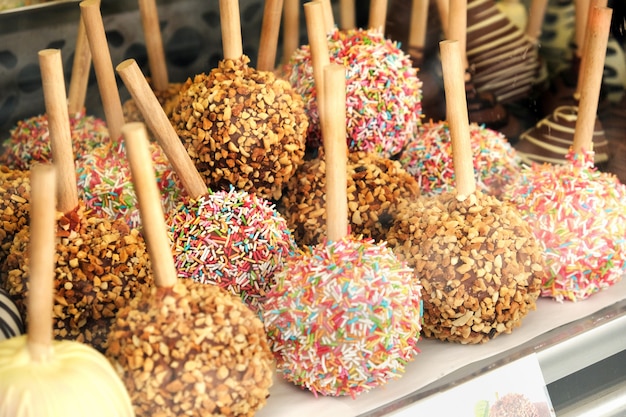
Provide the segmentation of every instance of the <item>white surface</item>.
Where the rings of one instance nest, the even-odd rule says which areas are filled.
[[[277,375],[266,406],[257,413],[257,417],[271,417],[294,416],[300,417],[334,415],[345,417],[350,416],[357,416],[394,401],[427,386],[441,378],[472,363],[484,360],[511,349],[560,326],[581,319],[617,302],[626,299],[626,280],[621,281],[613,287],[598,293],[583,301],[575,303],[569,302],[560,304],[551,299],[538,299],[537,309],[526,316],[521,326],[508,335],[501,335],[483,345],[464,345],[428,340],[421,340],[418,345],[421,352],[407,367],[405,375],[401,378],[359,396],[355,399],[348,397],[316,397],[311,393],[293,385]]]

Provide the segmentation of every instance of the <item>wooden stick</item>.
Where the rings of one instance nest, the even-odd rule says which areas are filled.
[[[573,152],[579,153],[585,150],[592,150],[593,145],[592,140],[596,118],[602,78],[612,15],[612,9],[605,7],[593,9],[589,17],[589,31],[586,55],[584,66],[580,69],[583,73],[581,91],[573,142]]]
[[[59,49],[46,49],[38,52],[41,73],[44,99],[48,121],[48,125],[51,144],[52,159],[58,171],[56,176],[57,180],[57,204],[48,208],[56,207],[59,211],[66,213],[74,209],[78,204],[77,183],[70,126],[61,53]]]
[[[92,60],[92,56],[89,46],[85,25],[81,15],[79,22],[73,63],[68,95],[68,101],[69,113],[74,116],[81,113],[84,109]]]
[[[119,64],[116,69],[136,104],[149,128],[166,155],[169,161],[182,182],[185,189],[191,198],[195,199],[207,193],[207,187],[172,125],[151,88],[134,59],[128,59]]]
[[[348,30],[356,28],[356,13],[355,0],[340,0],[340,25],[342,30]]]
[[[454,40],[458,41],[462,56],[463,65],[465,71],[469,66],[466,51],[467,21],[467,0],[449,0],[448,29],[448,33],[447,40]]]
[[[300,15],[300,4],[298,0],[284,0],[283,21],[283,63],[287,63],[290,58],[300,45],[299,23]]]
[[[476,190],[470,136],[468,115],[465,90],[464,72],[461,49],[458,41],[452,40],[440,41],[441,56],[446,104],[447,121],[449,126],[452,145],[457,197],[461,202]]]
[[[266,0],[265,2],[263,19],[259,47],[257,62],[257,70],[264,71],[273,71],[276,66],[276,58],[281,17],[281,13],[283,8],[283,0]]]
[[[526,35],[531,39],[534,44],[538,44],[545,16],[548,0],[532,0],[530,6],[528,14],[528,18],[525,30]]]
[[[44,362],[51,355],[52,335],[53,289],[55,261],[56,213],[54,209],[56,188],[55,167],[50,164],[35,164],[30,170],[31,197],[30,202],[30,221],[29,266],[29,292],[27,302],[28,321],[27,344],[33,362]]]
[[[335,29],[335,24],[333,12],[331,2],[331,0],[315,0],[321,2],[323,7],[324,25],[325,33],[327,34],[331,32],[331,31]]]
[[[243,55],[242,37],[241,30],[239,4],[239,0],[220,0],[219,4],[220,12],[220,19],[222,30],[222,39],[224,58],[234,60],[240,59]]]
[[[575,39],[576,47],[575,53],[580,57],[583,53],[583,49],[586,27],[587,29],[587,24],[588,16],[590,8],[591,0],[575,0],[575,31],[574,35]]]
[[[85,0],[80,3],[81,15],[84,20],[100,93],[110,137],[114,140],[121,138],[121,128],[124,123],[124,119],[121,101],[115,78],[112,62],[100,10],[100,0]]]
[[[580,98],[581,88],[583,84],[583,71],[581,70],[585,64],[586,59],[588,54],[587,52],[590,32],[591,20],[589,17],[593,11],[594,8],[607,7],[608,1],[606,0],[591,0],[589,4],[589,9],[587,12],[587,24],[585,28],[585,34],[583,39],[583,43],[579,49],[581,52],[579,66],[578,76],[577,80],[576,89],[574,93],[574,98],[579,101]]]
[[[348,219],[347,188],[347,158],[346,123],[346,93],[345,66],[338,64],[329,64],[324,69],[324,80],[326,119],[323,132],[326,169],[326,212],[327,236],[329,241],[337,241],[348,235],[349,225]]]
[[[157,185],[151,156],[148,145],[148,137],[144,124],[139,122],[125,124],[122,130],[124,138],[134,186],[137,197],[144,234],[154,276],[156,286],[162,288],[173,287],[177,281],[177,273],[173,259],[162,207],[160,195]]]
[[[441,27],[445,38],[447,39],[449,38],[448,34],[449,14],[449,0],[436,0],[437,8],[440,20]]]
[[[413,56],[419,54],[418,56],[421,60],[421,62],[416,62],[417,65],[422,65],[424,58],[424,52],[426,40],[427,28],[427,23],[429,7],[429,0],[413,0],[412,2],[409,33],[408,38],[408,49],[416,51],[410,55]]]
[[[388,4],[388,0],[370,0],[370,7],[368,25],[369,29],[375,30],[381,32],[379,33],[384,33],[385,29],[387,13]]]
[[[304,7],[308,37],[311,53],[311,60],[313,72],[314,85],[316,90],[318,111],[322,128],[324,123],[325,117],[324,104],[325,106],[323,85],[324,79],[324,69],[330,62],[327,37],[323,30],[324,24],[323,5],[318,1],[305,3]]]
[[[155,91],[166,91],[169,87],[169,80],[160,26],[157,6],[155,0],[138,0],[139,10],[140,12],[149,65],[152,85]]]

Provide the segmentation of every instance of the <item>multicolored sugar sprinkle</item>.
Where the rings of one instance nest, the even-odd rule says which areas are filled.
[[[453,190],[455,186],[455,181],[451,139],[447,122],[439,122],[435,123],[431,122],[421,126],[416,136],[409,141],[399,160],[404,169],[418,180],[422,194],[426,196],[432,196]],[[501,133],[473,123],[470,126],[470,140],[472,150],[477,189],[487,194],[498,196],[502,193],[502,188],[516,179],[521,169],[521,160],[515,150]]]
[[[4,164],[13,169],[28,170],[32,162],[48,162],[52,160],[47,115],[44,114],[19,121],[10,133],[10,137],[4,141],[2,154],[0,154],[0,163]],[[83,113],[78,114],[70,116],[70,129],[74,156],[79,157],[103,145],[108,145],[111,143],[105,121],[93,116],[88,116]]]
[[[324,243],[309,249],[289,259],[285,269],[275,277],[277,283],[268,294],[264,307],[264,323],[276,358],[278,371],[288,380],[319,395],[339,396],[346,395],[355,396],[401,376],[407,363],[418,353],[417,345],[421,329],[421,310],[420,285],[411,268],[399,261],[385,244],[374,244],[372,239],[360,240],[350,236],[336,242]]]
[[[347,138],[350,149],[375,152],[384,157],[390,157],[400,152],[421,122],[421,90],[422,84],[417,75],[417,70],[413,67],[409,56],[402,51],[396,42],[386,39],[379,31],[357,29],[346,31],[335,30],[328,35],[329,54],[331,62],[346,65]],[[308,147],[317,148],[321,143],[321,134],[311,58],[309,45],[305,45],[295,51],[285,69],[287,78],[297,92],[302,95],[310,121],[307,142]]]
[[[519,183],[506,187],[504,196],[518,207],[530,225],[545,251],[546,263],[549,268],[549,278],[543,283],[542,296],[554,298],[559,301],[566,300],[574,301],[586,299],[593,294],[609,287],[619,281],[626,270],[626,187],[613,175],[600,172],[593,166],[594,156],[593,152],[574,153],[570,150],[566,157],[567,164],[556,166],[547,164],[526,166],[522,171]]]
[[[273,204],[258,196],[232,188],[228,191],[210,192],[197,200],[185,199],[167,217],[167,223],[172,245],[178,276],[209,284],[217,285],[240,297],[253,310],[258,310],[266,294],[274,284],[274,274],[283,269],[285,260],[298,249],[285,221],[275,209]]]
[[[123,219],[133,228],[141,226],[141,220],[134,187],[128,162],[123,144],[116,146],[105,146],[97,148],[77,159],[76,163],[78,194],[88,208],[98,215],[112,219]],[[157,144],[149,143],[158,187],[161,193],[163,208],[164,212],[174,209],[182,197],[186,194],[181,183],[162,150]]]

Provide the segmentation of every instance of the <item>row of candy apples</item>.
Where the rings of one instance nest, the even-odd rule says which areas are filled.
[[[118,202],[113,215],[96,212],[108,202],[89,205],[79,193],[89,186],[79,183],[82,173],[66,99],[59,51],[40,52],[47,110],[47,130],[58,184],[56,244],[30,251],[37,239],[34,225],[54,203],[53,186],[35,187],[35,176],[46,170],[4,170],[8,221],[3,284],[28,322],[29,335],[4,341],[8,386],[1,394],[12,411],[24,406],[25,396],[10,399],[19,383],[26,392],[37,388],[25,370],[50,360],[24,355],[41,345],[34,317],[53,317],[41,326],[56,338],[83,341],[105,354],[119,373],[133,405],[120,401],[136,413],[249,415],[265,404],[275,367],[290,381],[322,395],[357,395],[400,375],[406,363],[415,357],[420,335],[459,343],[483,343],[518,326],[540,295],[579,301],[619,280],[624,271],[624,186],[613,176],[596,171],[590,146],[598,94],[593,82],[583,90],[577,135],[567,161],[559,166],[516,167],[510,179],[493,188],[479,189],[491,176],[475,176],[475,162],[488,152],[477,152],[475,142],[485,150],[498,141],[506,153],[514,153],[500,134],[468,123],[465,95],[464,58],[461,42],[443,42],[442,55],[448,115],[438,126],[439,146],[420,160],[436,160],[441,152],[455,168],[444,178],[450,188],[435,196],[418,195],[422,187],[388,148],[402,125],[414,131],[419,122],[406,119],[419,113],[419,80],[408,58],[377,30],[324,31],[324,1],[305,5],[310,42],[296,53],[303,58],[291,67],[307,65],[311,97],[304,99],[274,73],[250,68],[241,50],[237,0],[220,1],[225,59],[211,73],[197,75],[178,88],[177,100],[169,117],[133,59],[116,67],[157,143],[144,143],[142,126],[125,124],[115,87],[97,0],[82,1],[81,13],[105,109],[110,144],[96,144],[84,155],[105,154],[92,170],[115,163],[121,166],[114,172],[91,174],[112,187],[103,195]],[[589,20],[590,42],[603,41],[610,8],[593,8]],[[49,284],[31,284],[47,261],[36,256],[55,255]],[[42,301],[26,305],[38,288],[54,287],[54,308]],[[353,125],[369,129],[370,148],[357,148]],[[596,80],[602,56],[587,59],[585,80]],[[305,153],[312,125],[317,126],[317,154],[308,160]],[[110,391],[91,390],[89,395],[106,394],[98,403],[113,405]],[[173,172],[167,181],[157,165],[160,160]],[[47,194],[47,205],[36,207],[37,196]],[[153,188],[164,183],[180,194],[173,198],[166,187]],[[393,127],[391,118],[400,114],[404,120]],[[450,10],[463,10],[463,2],[451,4]],[[155,167],[157,179],[143,177]],[[138,199],[122,197],[121,191],[138,195]],[[317,116],[305,107],[315,102]],[[269,200],[276,199],[284,218]],[[52,393],[60,405],[63,392]],[[133,141],[141,156],[134,160]],[[356,114],[374,119],[362,123]],[[58,378],[56,367],[44,367]],[[602,52],[602,43],[588,49]]]

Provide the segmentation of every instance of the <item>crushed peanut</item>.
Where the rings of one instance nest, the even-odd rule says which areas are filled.
[[[88,215],[82,203],[76,209],[61,216],[58,221],[54,291],[53,334],[56,339],[76,340],[90,345],[102,352],[106,349],[108,342],[108,333],[116,312],[152,283],[148,253],[143,239],[137,229],[132,229],[122,220],[110,220]],[[28,295],[29,277],[28,260],[29,228],[25,227],[16,235],[5,264],[9,273],[4,286],[14,299],[20,311],[26,319],[26,299]]]
[[[457,200],[455,192],[441,194],[438,198],[422,198],[404,207],[397,217],[387,237],[390,246],[398,257],[413,267],[422,284],[422,299],[424,304],[423,331],[426,337],[469,344],[483,343],[502,333],[510,333],[528,312],[535,309],[545,268],[543,253],[527,225],[513,206],[501,202],[494,197],[477,192],[463,201]]]
[[[0,260],[6,259],[10,252],[10,248],[15,235],[29,223],[30,180],[29,179],[28,171],[15,170],[11,170],[5,166],[0,166]],[[6,279],[7,271],[4,262],[0,262],[0,283]]]
[[[380,240],[385,239],[399,206],[416,198],[419,194],[419,186],[414,178],[403,170],[398,162],[372,154],[361,152],[351,152],[348,156],[348,190],[348,213],[353,234]],[[325,208],[326,184],[326,168],[322,149],[320,157],[306,162],[289,182],[278,207],[279,211],[285,216],[288,226],[294,233],[294,237],[300,245],[315,245],[321,242],[326,234],[326,212]]]
[[[248,66],[249,58],[244,55],[240,60],[223,60],[208,74],[200,74],[187,81],[181,90],[178,104],[170,120],[210,189],[228,189],[230,185],[256,194],[264,198],[278,200],[286,183],[303,161],[305,149],[305,137],[309,124],[301,97],[294,91],[288,82],[277,78],[271,72],[257,71]]]
[[[138,297],[120,311],[111,332],[111,342],[106,354],[116,367],[130,394],[137,416],[251,416],[264,405],[268,396],[274,370],[273,357],[260,319],[237,298],[218,287],[181,279],[173,288],[152,288],[150,292]]]

